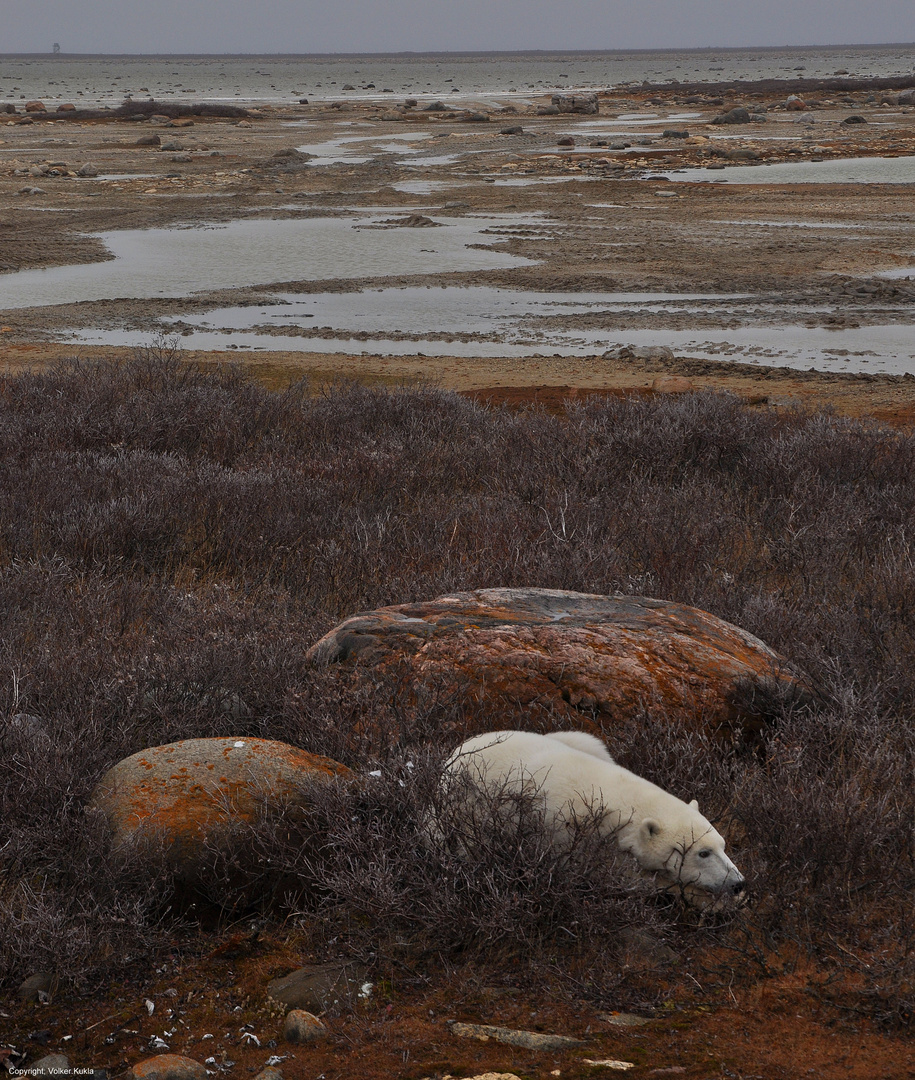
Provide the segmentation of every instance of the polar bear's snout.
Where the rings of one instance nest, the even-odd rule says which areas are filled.
[[[714,829],[700,842],[692,845],[677,858],[668,863],[666,877],[671,882],[666,888],[680,891],[694,904],[700,908],[716,910],[742,904],[745,899],[746,883],[744,876],[724,852],[724,841]]]

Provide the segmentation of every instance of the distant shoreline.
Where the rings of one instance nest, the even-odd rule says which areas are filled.
[[[410,50],[399,52],[335,52],[291,53],[269,52],[240,53],[222,52],[83,53],[71,52],[0,52],[0,60],[11,59],[103,60],[126,59],[156,60],[161,59],[253,59],[298,60],[401,59],[408,58],[425,59],[443,57],[448,59],[490,57],[498,58],[519,57],[590,57],[644,55],[703,55],[711,53],[765,53],[846,50],[861,50],[915,48],[915,42],[880,42],[876,43],[856,43],[781,45],[706,46],[691,48],[675,48],[671,47],[582,50],[578,49],[522,50]]]

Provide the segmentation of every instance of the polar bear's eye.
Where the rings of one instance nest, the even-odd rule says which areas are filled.
[[[698,853],[698,857],[704,859],[710,857],[712,853],[711,849],[703,849]]]

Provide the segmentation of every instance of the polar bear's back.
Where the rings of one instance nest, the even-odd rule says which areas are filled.
[[[561,732],[549,733],[545,737],[560,743],[572,749],[589,754],[601,760],[616,764],[603,742],[595,736],[582,732],[572,732]]]
[[[474,737],[464,742],[449,758],[445,767],[448,774],[466,773],[475,784],[512,791],[536,792],[543,799],[548,817],[578,816],[599,807],[612,813],[606,825],[613,829],[632,819],[633,815],[660,814],[668,818],[675,806],[685,808],[685,804],[649,781],[630,772],[615,762],[600,739],[581,732],[561,732],[543,735],[520,731],[497,731]]]

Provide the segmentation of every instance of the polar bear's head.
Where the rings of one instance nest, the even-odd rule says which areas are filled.
[[[693,906],[705,908],[720,908],[741,902],[744,897],[745,879],[725,852],[725,840],[698,811],[698,804],[694,799],[688,806],[690,814],[674,826],[649,816],[638,822],[631,849],[642,869],[654,875],[663,890],[681,892]]]

